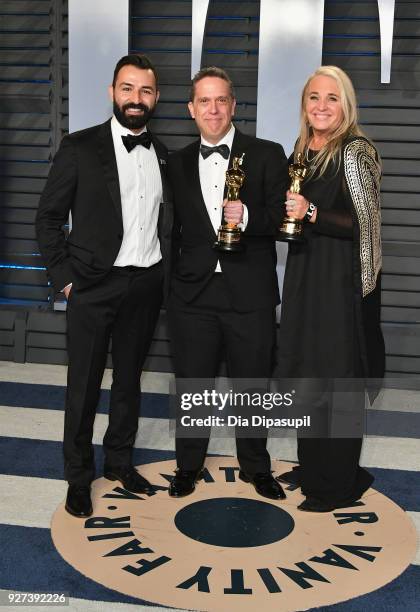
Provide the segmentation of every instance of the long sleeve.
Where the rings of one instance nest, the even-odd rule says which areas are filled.
[[[323,206],[321,202],[317,202],[314,198],[313,203],[318,207],[316,220],[312,227],[314,232],[334,237],[352,239],[354,235],[354,220],[352,212],[352,202],[349,196],[347,187],[341,173],[335,178],[335,170],[332,170],[333,179],[326,179],[325,186],[322,197],[326,200],[332,201],[337,203],[333,207]],[[335,184],[339,183],[340,194],[338,199]],[[332,185],[328,188],[328,184]]]
[[[174,201],[172,204],[172,216],[173,214],[171,233],[171,274],[173,273],[178,259],[181,247],[181,238],[182,226]],[[169,184],[176,185],[176,183],[180,170],[178,166],[179,161],[173,154],[168,156],[168,163],[167,167]]]
[[[361,268],[361,278],[364,297],[375,289],[377,278],[382,265],[381,236],[380,185],[381,174],[376,151],[372,144],[364,138],[356,138],[345,146],[343,157],[344,167],[344,174],[347,187],[352,203],[358,228],[357,237],[358,237]]]
[[[375,218],[380,220],[379,205],[379,185],[380,175],[376,161],[376,151],[370,143],[362,138],[357,138],[346,144],[343,150],[343,163],[342,200],[344,207],[340,209],[328,209],[318,208],[316,221],[312,227],[315,232],[335,237],[359,239],[359,231],[369,225],[377,227],[377,222]],[[316,201],[312,202],[317,205]]]
[[[314,231],[320,233],[335,237],[352,238],[353,234],[353,220],[350,212],[346,210],[323,210],[317,209],[317,217],[313,227]]]
[[[251,202],[248,209],[249,213],[248,223],[244,233],[249,236],[256,235],[275,235],[284,215],[284,202],[289,180],[288,169],[288,163],[282,146],[276,143],[269,143],[272,145],[265,160],[264,169],[263,181],[262,185],[264,194],[264,206],[256,207],[252,207]]]
[[[72,143],[69,137],[65,137],[56,155],[44,190],[40,199],[36,220],[36,229],[39,247],[47,268],[47,272],[55,288],[59,291],[72,281],[63,226],[67,222],[77,184],[77,165]]]

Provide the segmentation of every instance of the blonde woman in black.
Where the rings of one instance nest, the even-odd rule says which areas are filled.
[[[302,410],[314,415],[313,427],[298,439],[299,466],[277,478],[282,482],[298,484],[306,498],[298,508],[311,512],[327,512],[339,507],[346,507],[360,498],[373,482],[373,478],[359,463],[362,442],[363,412],[366,390],[369,380],[382,378],[384,370],[384,345],[380,325],[380,280],[381,258],[379,184],[381,172],[379,158],[375,148],[358,126],[356,97],[350,78],[337,66],[322,66],[308,80],[303,89],[301,107],[301,127],[294,153],[294,160],[300,152],[308,170],[299,194],[288,192],[286,206],[287,216],[304,221],[306,243],[300,244],[292,243],[289,248],[283,291],[278,363],[278,376],[299,379],[297,398]],[[343,382],[347,382],[345,393],[337,393]]]

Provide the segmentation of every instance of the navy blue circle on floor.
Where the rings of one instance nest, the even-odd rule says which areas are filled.
[[[226,497],[199,501],[186,506],[177,513],[174,520],[176,527],[185,535],[195,540],[211,545],[227,547],[251,547],[267,545],[281,540],[289,535],[294,529],[294,520],[285,510],[266,502],[243,498]]]

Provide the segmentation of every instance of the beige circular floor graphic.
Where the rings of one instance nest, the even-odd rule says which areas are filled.
[[[403,510],[384,495],[370,488],[359,505],[325,514],[309,514],[296,510],[303,498],[299,490],[286,490],[287,500],[272,501],[259,496],[251,485],[238,480],[237,460],[230,457],[211,457],[206,462],[206,480],[198,483],[195,493],[182,499],[169,498],[167,491],[168,481],[173,473],[174,461],[165,461],[138,466],[139,472],[159,487],[154,496],[134,495],[121,488],[118,483],[101,478],[92,483],[94,515],[87,520],[71,517],[60,504],[52,519],[52,535],[55,546],[64,559],[84,575],[109,588],[156,604],[201,611],[297,611],[350,599],[383,586],[402,573],[414,557],[416,548],[416,533],[412,522]],[[276,474],[289,470],[290,464],[277,461],[272,463]]]

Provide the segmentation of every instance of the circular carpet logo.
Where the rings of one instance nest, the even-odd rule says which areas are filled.
[[[303,498],[299,488],[286,487],[287,500],[272,501],[259,496],[252,486],[238,479],[237,460],[229,457],[211,457],[206,460],[205,479],[199,482],[194,494],[180,499],[169,498],[167,490],[175,465],[171,460],[139,466],[139,470],[155,487],[155,494],[151,496],[130,493],[114,482],[102,478],[95,481],[92,487],[94,515],[86,520],[70,516],[61,505],[53,516],[52,535],[55,546],[64,559],[84,575],[112,589],[153,603],[192,610],[221,611],[296,611],[347,600],[379,588],[398,576],[414,558],[416,547],[416,530],[405,512],[388,498],[372,489],[350,507],[323,514],[309,514],[296,510]],[[290,464],[274,460],[273,465],[276,474],[290,470]]]

